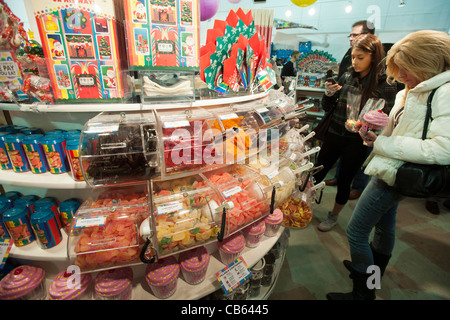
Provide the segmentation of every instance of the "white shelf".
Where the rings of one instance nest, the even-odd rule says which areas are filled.
[[[296,89],[296,90],[303,91],[308,91],[321,92],[325,92],[325,88],[306,87],[301,86],[297,86]]]
[[[15,172],[12,170],[0,170],[0,184],[6,184],[15,186],[26,187],[40,188],[55,189],[85,189],[89,188],[88,184],[84,181],[76,181],[72,179],[68,173],[54,174],[49,172],[38,174],[32,173],[31,171],[25,172]]]
[[[63,239],[59,245],[49,249],[42,249],[37,245],[36,241],[23,247],[17,247],[13,245],[9,255],[11,258],[16,259],[22,263],[34,265],[42,267],[46,272],[46,283],[48,288],[56,275],[70,264],[67,255],[67,236],[63,230]],[[175,294],[168,299],[173,300],[192,300],[199,299],[219,289],[220,285],[215,274],[227,266],[220,261],[220,257],[217,246],[217,242],[209,244],[206,247],[211,256],[205,280],[199,284],[195,285],[190,285],[184,281],[181,272],[177,282],[177,288]],[[285,227],[281,227],[276,235],[272,237],[263,236],[258,247],[254,248],[245,247],[241,255],[249,267],[255,265],[276,243],[284,231]],[[160,300],[153,295],[145,279],[145,274],[146,264],[139,264],[132,267],[134,275],[133,282],[133,300]],[[266,299],[270,294],[273,287],[273,283],[276,281],[280,266],[274,270],[273,282],[270,287],[261,287],[261,292],[259,296],[252,299]],[[95,278],[96,272],[91,275]]]
[[[213,99],[198,100],[191,102],[147,104],[137,103],[114,103],[64,104],[46,104],[42,103],[24,104],[0,103],[0,109],[13,111],[36,112],[92,112],[115,111],[137,111],[159,109],[167,109],[186,108],[205,107],[226,104],[230,104],[244,102],[263,98],[269,94],[263,92],[261,93],[240,96],[228,97]]]
[[[68,266],[67,245],[68,237],[63,229],[61,229],[62,237],[62,241],[57,245],[51,248],[47,249],[43,249],[39,247],[36,241],[24,246],[18,247],[13,244],[10,252],[9,256],[16,259],[34,261],[41,261],[60,262],[64,263],[65,261]]]

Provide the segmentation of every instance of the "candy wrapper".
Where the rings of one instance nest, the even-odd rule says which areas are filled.
[[[251,11],[245,12],[240,8],[236,12],[231,9],[225,21],[220,20],[216,20],[214,24],[214,28],[207,31],[207,40],[205,45],[200,50],[200,75],[202,80],[207,83],[207,88],[226,95],[229,91],[238,92],[241,86],[246,90],[254,91],[260,87],[267,91],[276,83],[276,77],[269,60],[264,39],[260,36],[255,25]]]

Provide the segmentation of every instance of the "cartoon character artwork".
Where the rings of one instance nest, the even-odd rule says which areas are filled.
[[[191,34],[193,33],[183,33],[181,34],[182,44],[182,56],[192,57],[195,53],[195,40],[193,35]]]
[[[151,8],[151,19],[153,24],[175,25],[177,20],[177,15],[176,17],[177,9],[177,1],[163,1],[163,5],[157,0],[150,0]]]
[[[138,0],[134,1],[131,1],[132,9],[132,21],[135,23],[147,23],[147,15],[146,0]]]
[[[114,66],[102,66],[101,68],[103,76],[102,78],[103,80],[104,87],[107,89],[111,89],[116,88],[117,84],[116,73],[113,67]]]
[[[65,60],[66,58],[65,52],[61,37],[59,34],[48,34],[47,37],[51,53],[51,56],[53,60]]]

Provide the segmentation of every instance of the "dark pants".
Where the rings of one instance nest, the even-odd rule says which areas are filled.
[[[318,156],[316,166],[324,165],[324,169],[320,171],[314,176],[317,182],[318,183],[322,181],[339,158],[341,158],[340,168],[337,180],[337,188],[336,203],[343,205],[347,203],[349,196],[352,181],[355,175],[364,162],[367,156],[367,146],[363,145],[362,139],[356,139],[343,137],[328,133],[325,138]]]

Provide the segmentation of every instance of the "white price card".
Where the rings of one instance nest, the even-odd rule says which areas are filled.
[[[223,269],[216,273],[216,276],[222,288],[226,294],[230,293],[240,285],[250,278],[252,274],[248,266],[242,257],[240,257]]]
[[[190,126],[190,125],[189,121],[185,120],[180,120],[178,121],[168,121],[164,122],[163,127],[166,128],[171,128],[186,127]]]
[[[239,118],[239,116],[235,113],[230,113],[226,114],[223,114],[219,116],[221,120],[227,120]]]
[[[279,173],[276,169],[275,171],[269,172],[266,176],[271,180],[280,174]]]
[[[4,266],[8,257],[10,251],[14,242],[12,239],[0,239],[0,270],[3,269]]]
[[[101,215],[103,216],[85,217],[81,217],[76,219],[75,228],[81,228],[92,227],[101,226],[105,224],[106,222],[107,215]]]
[[[239,186],[235,186],[235,187],[225,190],[222,192],[225,198],[227,198],[237,193],[242,191],[242,188]]]
[[[264,107],[260,108],[256,109],[256,110],[258,113],[262,113],[269,112],[269,109],[267,107]]]
[[[158,215],[166,214],[168,213],[177,212],[183,210],[183,206],[181,201],[175,201],[177,202],[164,203],[166,204],[158,205],[156,206],[157,214]]]

